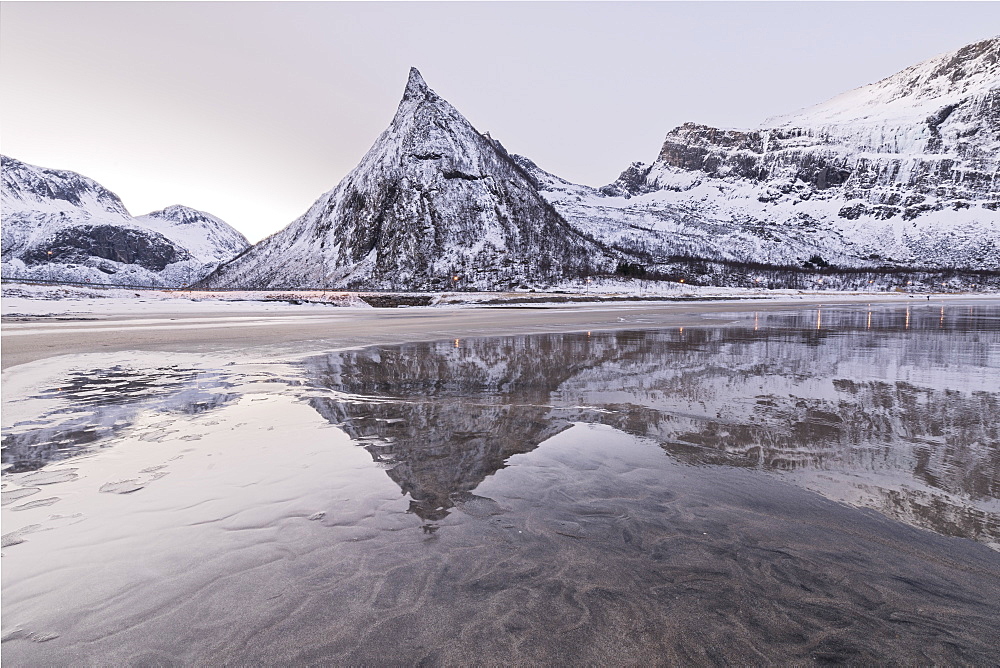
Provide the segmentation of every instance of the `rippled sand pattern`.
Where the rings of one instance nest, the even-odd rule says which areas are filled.
[[[111,402],[84,402],[79,416],[41,389],[18,408],[19,415],[38,414],[4,427],[19,439],[4,441],[3,665],[691,665],[843,663],[858,665],[992,665],[1000,653],[1000,561],[998,519],[1000,312],[886,308],[762,316],[750,327],[464,339],[328,353],[293,364],[213,366],[211,358],[178,359],[168,387],[146,387]],[[94,442],[69,442],[59,432],[107,422],[102,405],[114,419]],[[163,362],[138,356],[119,368],[143,373]]]

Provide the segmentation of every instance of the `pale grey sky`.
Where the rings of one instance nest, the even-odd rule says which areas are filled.
[[[353,168],[393,115],[411,65],[478,128],[562,178],[591,185],[608,184],[633,160],[654,160],[666,131],[688,120],[724,127],[752,127],[770,116],[793,111],[886,76],[935,55],[996,34],[1000,26],[1000,2],[643,2],[639,3],[205,2],[2,2],[0,14],[0,151],[29,163],[78,171],[118,193],[134,215],[179,202],[220,216],[255,241],[287,225]]]

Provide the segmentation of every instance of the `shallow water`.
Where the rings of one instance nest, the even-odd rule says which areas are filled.
[[[996,660],[1000,594],[1000,309],[994,306],[916,305],[760,314],[742,325],[634,332],[559,334],[441,341],[335,352],[281,364],[224,364],[210,357],[137,355],[127,360],[54,371],[21,396],[4,398],[4,663],[164,665],[236,663],[723,663],[820,661],[981,664]]]

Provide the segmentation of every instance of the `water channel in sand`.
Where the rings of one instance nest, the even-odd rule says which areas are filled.
[[[457,339],[331,352],[283,362],[231,362],[203,354],[82,355],[5,387],[3,454],[3,665],[294,663],[627,663],[807,661],[987,663],[1000,649],[1000,351],[1000,309],[993,305],[825,307],[791,313],[762,313],[743,326]]]

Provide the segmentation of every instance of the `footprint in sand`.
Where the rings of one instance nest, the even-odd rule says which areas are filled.
[[[99,491],[103,493],[128,494],[142,489],[145,485],[140,483],[134,479],[125,480],[106,483],[99,488]]]
[[[25,542],[23,536],[39,530],[43,526],[40,524],[32,524],[0,536],[0,548],[5,548]]]
[[[12,640],[23,639],[41,643],[60,637],[55,633],[31,632],[21,629],[16,629],[0,637],[0,642],[5,643]]]
[[[77,513],[70,515],[50,515],[48,519],[42,524],[42,528],[39,530],[48,530],[70,525],[83,521],[84,517],[85,517],[83,513]]]
[[[146,485],[169,474],[161,469],[167,465],[159,465],[144,469],[139,473],[144,473],[148,475],[135,478],[116,481],[106,483],[99,488],[99,491],[104,493],[127,494],[143,489]]]
[[[165,430],[157,432],[148,432],[140,436],[138,440],[146,442],[162,442],[168,438],[172,434],[177,433],[177,430]]]
[[[467,492],[452,494],[451,498],[458,510],[468,515],[478,519],[485,519],[493,516],[505,514],[506,510],[492,498],[480,496]]]

